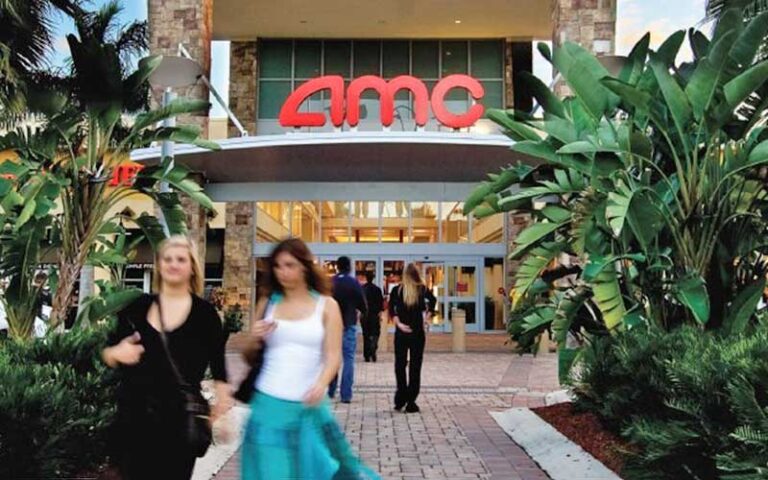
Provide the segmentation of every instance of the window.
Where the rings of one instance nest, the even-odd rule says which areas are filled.
[[[408,241],[409,210],[409,206],[408,202],[398,201],[387,201],[382,203],[381,217],[382,227],[382,242],[387,243],[403,243]]]
[[[275,243],[289,236],[297,237],[309,243],[449,243],[500,244],[504,242],[504,215],[496,215],[481,219],[474,219],[463,214],[464,203],[460,201],[444,202],[418,201],[410,202],[406,201],[326,200],[322,201],[286,201],[256,202],[256,241],[262,243]],[[208,245],[215,245],[216,241],[210,240]]]
[[[295,44],[295,77],[299,79],[310,79],[321,75],[321,56],[322,46],[320,41],[297,41]]]
[[[257,241],[266,242],[276,242],[290,235],[290,202],[257,202],[256,222],[257,230]]]
[[[339,75],[345,78],[350,78],[351,56],[351,41],[325,41],[324,66],[324,75]]]
[[[317,202],[298,202],[292,202],[291,235],[299,238],[306,242],[320,242],[320,225],[319,208]]]
[[[352,222],[353,240],[357,243],[378,243],[380,238],[380,202],[364,201],[354,201],[352,204]]]
[[[441,228],[442,236],[441,241],[444,243],[468,243],[469,239],[469,219],[463,213],[463,202],[446,202],[441,204]]]
[[[258,119],[272,120],[277,118],[281,107],[290,92],[309,79],[324,75],[340,75],[347,80],[365,75],[376,75],[388,79],[401,75],[410,74],[424,81],[430,93],[439,79],[452,74],[469,74],[479,79],[487,92],[482,102],[486,108],[502,108],[504,104],[503,42],[499,40],[416,40],[412,41],[402,40],[301,40],[264,40],[260,42],[261,53],[258,98]],[[408,129],[406,120],[413,119],[413,107],[410,92],[401,91],[396,95],[394,128]],[[362,93],[361,120],[371,119],[378,129],[379,97],[374,90]],[[448,109],[455,113],[465,112],[471,100],[463,89],[452,89],[446,97]],[[301,111],[323,111],[329,104],[328,91],[313,96],[300,107]]]
[[[411,227],[411,238],[413,243],[437,243],[439,236],[439,230],[437,218],[438,216],[438,202],[412,202],[411,207],[412,216]]]

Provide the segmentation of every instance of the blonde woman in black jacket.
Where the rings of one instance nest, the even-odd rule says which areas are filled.
[[[423,282],[417,266],[411,262],[406,268],[401,285],[394,289],[390,297],[389,308],[390,317],[394,320],[396,327],[394,346],[395,350],[395,372],[397,383],[397,388],[394,400],[394,409],[400,411],[404,406],[406,412],[413,413],[421,411],[416,402],[420,388],[420,377],[426,338],[425,330],[436,307],[436,299]],[[406,377],[406,364],[409,368]]]

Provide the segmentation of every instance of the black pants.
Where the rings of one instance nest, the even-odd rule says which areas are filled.
[[[156,416],[144,416],[141,412],[119,411],[114,431],[117,436],[114,447],[118,450],[113,455],[123,480],[189,480],[192,476],[196,457],[186,452],[182,446],[181,435],[182,429],[179,421],[171,420],[176,415],[167,415],[159,421]]]
[[[419,395],[420,387],[420,380],[425,344],[425,336],[424,332],[415,332],[410,334],[404,333],[398,330],[395,334],[394,344],[395,354],[395,372],[397,384],[397,390],[395,396],[395,404],[410,403],[414,403]],[[406,378],[406,366],[408,366],[408,374]]]
[[[380,334],[380,326],[378,322],[378,318],[374,319],[371,319],[361,322],[362,326],[363,344],[363,352],[365,361],[371,360],[376,361],[376,356]]]

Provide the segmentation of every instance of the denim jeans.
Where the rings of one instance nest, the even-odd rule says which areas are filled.
[[[357,332],[356,326],[345,327],[343,333],[342,352],[343,364],[341,378],[340,395],[342,401],[351,401],[352,397],[352,389],[354,378],[354,363],[356,350]],[[329,386],[329,397],[334,398],[338,382],[338,374],[337,377],[333,380]]]

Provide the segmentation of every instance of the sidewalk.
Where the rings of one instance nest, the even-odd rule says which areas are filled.
[[[393,354],[381,354],[378,363],[363,363],[359,356],[356,366],[355,397],[350,405],[335,403],[334,410],[351,443],[365,461],[387,480],[433,479],[535,480],[548,478],[501,429],[487,412],[520,406],[543,406],[545,393],[558,389],[556,356],[522,357],[509,353],[428,353],[425,357],[422,376],[423,384],[419,404],[422,410],[420,414],[405,414],[392,411],[392,397],[394,389]],[[239,480],[239,451],[214,478],[218,480]],[[233,381],[238,381],[244,374],[244,366],[237,355],[228,355]]]

